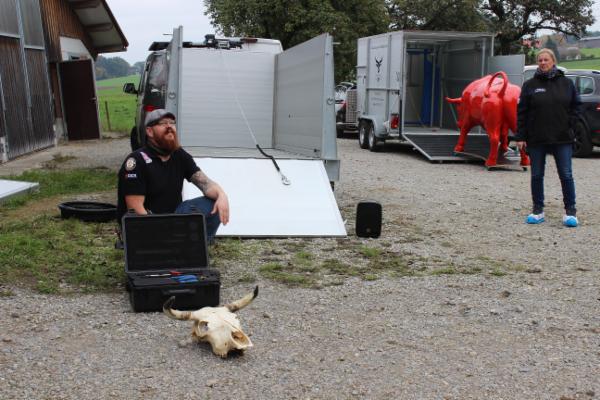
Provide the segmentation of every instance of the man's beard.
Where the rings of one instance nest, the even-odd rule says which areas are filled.
[[[166,154],[171,154],[175,151],[181,147],[178,141],[177,134],[173,131],[173,138],[169,137],[165,134],[159,137],[155,136],[153,139],[155,146],[160,150]]]

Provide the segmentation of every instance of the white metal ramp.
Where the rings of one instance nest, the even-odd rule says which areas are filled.
[[[219,183],[228,195],[230,206],[230,223],[219,228],[216,236],[255,237],[305,237],[346,236],[346,231],[322,160],[277,159],[281,172],[292,182],[289,186],[283,185],[280,176],[269,159],[244,158],[194,158],[198,166],[213,180]],[[183,190],[183,199],[187,200],[201,195],[200,191],[192,184],[186,181]]]
[[[0,179],[0,203],[4,201],[13,196],[31,191],[36,189],[40,185],[37,183],[16,181]]]

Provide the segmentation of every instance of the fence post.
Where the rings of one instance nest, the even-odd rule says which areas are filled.
[[[109,109],[108,105],[108,101],[105,101],[105,108],[107,121],[108,129],[109,132],[113,132],[112,131],[110,120]]]

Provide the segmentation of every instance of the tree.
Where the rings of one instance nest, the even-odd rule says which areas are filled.
[[[411,30],[415,29],[441,31],[482,31],[487,28],[485,21],[477,10],[478,0],[423,0],[419,1],[409,0],[387,0],[387,4],[391,22],[391,28],[395,30]]]
[[[283,48],[286,49],[325,32],[331,33],[338,44],[333,48],[336,65],[336,80],[348,79],[354,75],[354,68],[356,61],[356,38],[367,36],[387,31],[389,20],[384,0],[299,0],[295,1],[279,0],[205,0],[206,14],[219,32],[227,36],[247,36],[277,39],[281,41]]]
[[[560,60],[561,58],[560,53],[558,47],[556,43],[552,38],[551,36],[548,36],[545,44],[545,48],[547,48],[553,51],[557,60]]]
[[[479,10],[486,19],[491,30],[497,33],[496,39],[499,44],[501,54],[507,55],[520,50],[519,41],[524,36],[534,35],[538,30],[545,29],[579,37],[584,33],[587,26],[593,24],[592,8],[593,0],[509,0],[505,1],[497,0],[481,0]]]
[[[141,75],[143,71],[145,66],[145,62],[143,61],[139,61],[141,62],[136,62],[132,67],[134,73],[139,74]]]
[[[117,77],[126,76],[130,74],[131,67],[127,61],[119,57],[106,58],[102,56],[98,56],[96,63],[96,79],[105,79]]]

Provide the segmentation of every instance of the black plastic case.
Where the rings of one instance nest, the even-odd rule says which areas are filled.
[[[362,201],[357,204],[356,217],[356,222],[355,226],[356,230],[356,234],[358,237],[373,238],[377,238],[381,235],[382,215],[382,207],[380,203],[373,201]]]
[[[191,214],[158,214],[142,216],[133,214],[126,214],[122,220],[122,225],[125,254],[125,269],[132,307],[136,312],[161,311],[164,303],[171,295],[176,297],[173,308],[186,310],[197,309],[207,306],[218,306],[220,298],[220,275],[218,270],[208,268],[208,256],[205,220],[203,214],[193,213]],[[191,275],[196,276],[197,282],[180,282],[176,280],[183,275]]]

